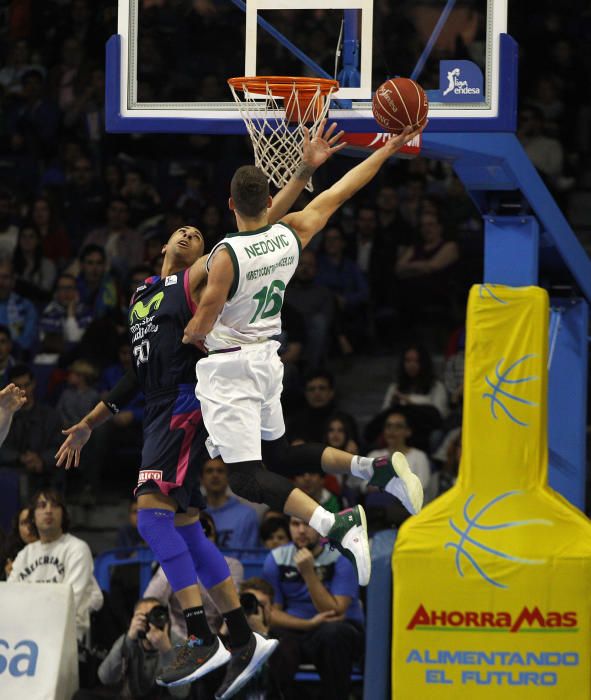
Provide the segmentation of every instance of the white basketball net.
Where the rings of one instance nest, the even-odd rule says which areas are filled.
[[[272,94],[270,85],[266,82],[266,92],[251,93],[244,83],[239,90],[230,84],[230,88],[246,126],[254,149],[255,163],[279,189],[285,186],[301,162],[304,136],[304,126],[309,127],[310,139],[314,138],[320,124],[327,116],[332,89],[324,97],[319,85],[311,98],[306,95],[307,107],[302,112],[298,92],[298,87],[295,82],[288,97],[277,97]],[[292,113],[293,122],[286,118],[286,106]],[[311,178],[306,185],[307,190],[314,191]]]

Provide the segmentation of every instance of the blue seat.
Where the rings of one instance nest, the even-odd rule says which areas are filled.
[[[312,664],[301,664],[294,678],[294,682],[311,683],[320,683],[320,677],[316,670],[315,666]],[[351,675],[351,683],[359,682],[363,682],[363,675],[362,671],[354,666]]]
[[[115,567],[132,565],[139,566],[140,596],[142,596],[152,577],[154,565],[156,560],[151,550],[146,547],[122,547],[106,551],[96,557],[94,563],[94,575],[102,591],[110,592],[111,584],[111,569]]]
[[[233,549],[225,549],[221,550],[222,554],[228,557],[232,557],[239,560],[242,564],[244,569],[244,575],[245,579],[253,577],[260,577],[262,574],[264,562],[270,550],[263,548],[235,548]]]

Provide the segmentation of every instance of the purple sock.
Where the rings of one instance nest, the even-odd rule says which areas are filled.
[[[172,588],[175,592],[197,583],[197,576],[191,555],[185,541],[176,530],[174,524],[174,512],[161,509],[138,509],[138,530],[145,541],[151,549],[162,568]]]
[[[194,568],[200,581],[207,590],[227,579],[230,575],[228,564],[216,546],[206,537],[201,525],[198,521],[194,523],[176,528],[177,532],[181,535],[187,546],[193,561]]]

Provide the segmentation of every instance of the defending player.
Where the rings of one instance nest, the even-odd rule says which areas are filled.
[[[161,565],[184,611],[190,640],[179,649],[175,660],[159,679],[160,684],[172,686],[190,682],[231,661],[232,683],[224,683],[216,698],[230,698],[275,648],[276,643],[251,632],[243,612],[225,560],[214,545],[205,536],[198,519],[199,508],[203,507],[198,481],[199,470],[205,456],[204,445],[206,436],[199,403],[195,396],[195,363],[202,354],[194,347],[181,344],[184,328],[194,312],[206,280],[203,255],[203,237],[197,229],[189,226],[176,230],[163,249],[164,259],[160,276],[149,277],[137,290],[132,300],[129,321],[135,370],[122,379],[104,401],[100,403],[79,423],[64,431],[67,437],[56,455],[58,466],[78,466],[81,449],[88,440],[93,429],[107,420],[141,388],[146,397],[142,462],[136,494],[138,498],[138,529]],[[322,127],[311,143],[306,139],[302,166],[276,199],[276,207],[269,213],[272,219],[279,218],[291,206],[315,169],[341,147],[338,143],[342,133],[335,134],[333,124],[323,137]],[[228,625],[232,650],[231,655],[208,628],[197,583],[197,576],[209,592]]]
[[[229,467],[231,488],[236,493],[254,502],[265,502],[273,508],[301,518],[336,545],[356,566],[360,584],[368,584],[370,564],[364,513],[360,506],[336,515],[325,510],[282,476],[266,470],[263,463],[273,471],[286,471],[295,464],[321,465],[325,471],[350,471],[398,496],[411,512],[417,512],[422,504],[422,487],[403,456],[397,452],[392,464],[388,461],[376,462],[319,445],[288,447],[280,401],[283,368],[277,353],[279,343],[270,339],[281,332],[280,313],[285,289],[297,266],[300,251],[326,224],[330,216],[346,201],[373,178],[387,159],[421,131],[407,128],[312,201],[303,211],[287,215],[277,224],[269,224],[268,210],[272,203],[266,176],[255,166],[243,166],[233,176],[229,206],[235,213],[239,232],[227,235],[210,253],[207,263],[209,278],[196,314],[187,327],[183,342],[205,343],[209,355],[197,364],[197,392],[209,434],[208,449],[212,457],[219,454]]]

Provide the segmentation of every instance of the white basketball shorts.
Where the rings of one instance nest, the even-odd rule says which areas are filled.
[[[274,340],[260,343],[241,347],[238,351],[215,353],[199,361],[196,366],[197,383],[196,395],[200,402],[204,422],[209,435],[207,446],[211,457],[221,456],[225,463],[261,460],[261,439],[271,441],[279,438],[286,432],[280,400],[282,389],[283,365],[277,353],[280,344]]]

